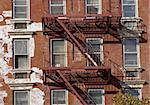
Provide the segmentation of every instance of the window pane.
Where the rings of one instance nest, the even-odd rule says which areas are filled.
[[[137,54],[125,54],[125,65],[131,65],[136,66],[137,64]]]
[[[103,100],[102,95],[103,97],[103,91],[101,90],[90,90],[89,93],[90,97],[91,96],[95,103],[99,105],[99,104],[103,104]]]
[[[65,53],[65,45],[64,40],[56,40],[58,41],[54,41],[52,42],[53,50],[52,48],[53,52],[54,53]]]
[[[28,53],[28,47],[27,49],[28,45],[28,41],[26,40],[14,40],[15,44],[14,47],[15,45],[15,55],[25,55],[23,54],[27,55]]]
[[[136,39],[125,39],[125,52],[136,52],[137,51],[136,46],[137,44]]]
[[[15,98],[14,96],[15,101],[15,105],[28,105],[29,102],[28,97],[28,92],[15,92]]]
[[[99,65],[101,65],[101,56],[102,52],[101,51],[101,46],[100,48],[101,44],[101,39],[87,39],[87,43],[89,47],[90,50],[88,52],[95,62]],[[88,60],[88,66],[94,66],[92,62]]]
[[[135,4],[135,0],[123,0],[123,4]]]
[[[26,5],[27,4],[27,0],[15,0],[15,5]]]
[[[140,93],[138,89],[126,89],[124,90],[126,94],[129,94],[133,96],[138,97],[140,96]]]
[[[15,7],[15,15],[14,13],[15,17],[16,18],[27,18],[27,7],[17,7],[19,6]]]
[[[14,76],[15,74],[15,79],[22,79],[29,78],[29,74],[25,73],[15,73]]]
[[[58,66],[56,67],[65,66],[66,59],[65,58],[65,54],[60,54],[62,55],[58,54],[60,55],[53,55],[53,60],[52,58],[53,63],[52,61],[53,65],[54,66]]]
[[[126,71],[126,76],[129,77],[137,77],[138,76],[138,72],[136,71]]]
[[[15,12],[21,12],[26,13],[27,11],[27,7],[25,6],[19,6],[15,7]]]
[[[87,0],[87,4],[99,4],[99,0]]]
[[[66,97],[65,92],[65,91],[53,91],[53,104],[66,104],[65,95]]]
[[[65,66],[66,62],[66,56],[65,41],[63,40],[53,40],[52,43],[52,65],[55,66],[60,67],[61,66]]]
[[[15,18],[26,18],[27,16],[27,14],[23,14],[17,13],[15,14]]]
[[[28,6],[30,5],[27,4],[28,0],[14,0],[13,10],[13,14],[14,16],[12,17],[17,18],[27,18],[28,14]]]
[[[51,14],[63,14],[63,6],[51,6]]]
[[[65,0],[51,0],[51,4],[63,4],[63,1]]]
[[[98,6],[87,6],[87,13],[90,14],[98,14],[99,8]]]
[[[135,17],[135,5],[124,5],[123,8],[123,16],[126,17]]]
[[[92,46],[92,50],[95,52],[100,52],[100,45],[101,43],[99,39],[94,39],[96,40],[88,40],[87,43],[89,46]]]
[[[24,55],[16,55],[15,58],[15,68],[19,68],[24,69],[28,68],[28,56]]]

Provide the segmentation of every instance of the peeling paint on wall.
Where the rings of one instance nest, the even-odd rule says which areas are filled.
[[[8,11],[3,11],[2,15],[5,17],[12,17],[12,11],[10,10]]]
[[[45,97],[44,93],[45,92],[43,92],[38,88],[34,88],[32,89],[31,90],[31,105],[43,105],[44,103],[44,95]]]
[[[31,31],[42,31],[42,23],[32,23],[30,27]]]
[[[42,71],[43,70],[38,69],[40,68],[34,67],[32,69],[33,73],[31,75],[31,82],[34,82],[43,83],[43,82],[42,78],[41,78],[43,74]]]
[[[30,53],[30,57],[34,57],[35,45],[35,43],[34,38],[30,38],[30,44],[29,49]]]
[[[4,97],[7,97],[7,95],[6,91],[0,91],[0,105],[4,105]]]
[[[10,65],[9,67],[8,65],[9,61],[12,56],[12,41],[9,37],[8,33],[11,28],[11,26],[9,25],[3,25],[5,26],[0,26],[0,63],[1,61],[0,66],[0,72],[2,77],[4,77],[11,69]],[[7,45],[7,51],[4,51],[4,45]]]
[[[4,18],[1,14],[0,16],[0,21],[1,23],[4,19]]]

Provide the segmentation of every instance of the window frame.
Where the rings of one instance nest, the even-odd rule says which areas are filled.
[[[68,105],[68,91],[65,89],[58,89],[56,90],[55,88],[55,90],[51,90],[51,105]],[[54,100],[53,96],[53,92],[55,91],[64,91],[65,93],[65,100],[66,104],[53,104],[53,98]]]
[[[63,4],[51,4],[51,0],[49,0],[49,13],[52,15],[65,15],[66,13],[66,0],[63,0]],[[52,14],[51,7],[55,7],[56,6],[63,6],[63,12],[62,10],[63,14]]]
[[[50,65],[51,65],[51,67],[57,67],[56,65],[53,65],[53,52],[52,49],[53,49],[53,44],[52,45],[53,41],[61,41],[61,40],[64,41],[64,50],[65,50],[64,56],[65,55],[65,58],[64,58],[66,62],[64,63],[64,66],[60,66],[60,67],[67,67],[68,66],[68,60],[67,60],[67,40],[64,39],[50,39]],[[58,67],[59,67],[59,66]]]
[[[133,88],[125,88],[125,90],[135,91],[133,90],[138,91],[139,95],[138,94],[137,98],[142,99],[142,89],[140,88],[135,88],[137,87]],[[130,94],[128,93],[124,92],[127,94]],[[132,93],[131,96],[133,96]],[[136,97],[135,95],[134,97]]]
[[[14,93],[21,92],[24,93],[22,92],[27,92],[28,96],[28,105],[30,105],[30,90],[13,90],[13,104],[16,105],[15,101],[16,99],[16,94]]]
[[[17,69],[15,70],[21,69],[22,70],[31,68],[30,67],[30,58],[29,47],[30,39],[28,38],[14,38],[13,41],[13,69]],[[21,54],[15,54],[15,40],[20,41],[27,41],[27,54],[23,54],[25,56],[27,56],[27,64],[28,62],[27,68],[18,68],[20,67],[16,68],[15,65],[16,56],[15,58],[16,55],[21,55]]]
[[[134,0],[135,2],[135,4],[125,4],[124,5],[123,0],[122,1],[121,5],[122,3],[122,18],[138,18],[138,14],[139,16],[138,11],[138,0]],[[135,5],[135,16],[129,16],[131,17],[127,16],[124,16],[124,11],[123,7],[127,5]]]
[[[100,42],[100,47],[99,45],[100,51],[101,52],[94,52],[94,54],[99,54],[100,56],[100,61],[102,64],[104,60],[103,47],[103,39],[101,38],[86,38],[86,43],[90,40],[99,40]],[[87,66],[89,66],[89,61],[87,59]],[[97,63],[97,62],[96,61],[96,63]]]
[[[26,0],[27,4],[26,5],[15,5],[15,0],[13,0],[12,11],[12,16],[13,14],[12,18],[15,20],[29,20],[30,18],[30,0]],[[23,18],[16,18],[15,12],[16,14],[15,7],[22,7],[26,6],[27,9],[26,14],[27,12],[27,17]]]
[[[98,105],[105,105],[105,98],[104,93],[105,95],[105,90],[103,89],[88,89],[88,95],[90,90],[91,92],[91,90],[94,91],[102,91],[102,104],[95,104]]]
[[[87,7],[90,6],[98,6],[98,13],[95,14],[102,14],[102,0],[98,0],[98,4],[87,4],[87,0],[85,0],[85,13],[88,14],[94,14],[92,13],[87,13]]]
[[[137,38],[127,38],[123,39],[123,63],[125,68],[140,68],[140,50],[139,39]],[[134,52],[126,52],[125,49],[125,40],[129,40],[127,39],[131,40],[130,39],[136,40],[136,51]],[[137,59],[136,57],[137,61],[137,64],[135,65],[130,64],[130,65],[125,64],[125,54],[136,54]]]

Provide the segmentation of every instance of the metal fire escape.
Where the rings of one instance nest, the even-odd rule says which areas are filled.
[[[84,42],[88,34],[92,35],[94,35],[89,37],[100,37],[104,39],[104,42],[110,42],[108,43],[117,42],[121,42],[122,38],[124,37],[126,33],[137,34],[138,32],[127,28],[120,22],[121,16],[115,16],[108,14],[110,15],[81,15],[75,16],[71,15],[71,16],[66,15],[60,16],[49,16],[43,17],[42,21],[43,25],[43,35],[47,35],[51,38],[61,37],[66,39],[72,43],[76,45],[76,46],[92,65],[84,67],[51,67],[45,68],[44,73],[45,78],[45,83],[48,83],[48,78],[55,82],[55,85],[62,86],[64,87],[74,94],[80,101],[83,105],[96,105],[92,98],[87,92],[84,88],[86,84],[93,84],[93,85],[97,84],[101,85],[101,84],[105,85],[109,84],[116,85],[115,87],[121,88],[120,87],[119,81],[122,81],[124,77],[124,69],[119,65],[109,59],[108,54],[109,53],[104,52],[104,59],[102,62],[100,59],[97,55],[95,55],[93,51],[94,51],[92,46]],[[143,37],[141,33],[140,35],[138,37],[140,38],[141,42],[145,42],[146,41],[145,37]],[[144,33],[144,31],[139,24],[139,28],[143,30],[139,32]],[[112,68],[115,68],[116,72],[112,71]]]

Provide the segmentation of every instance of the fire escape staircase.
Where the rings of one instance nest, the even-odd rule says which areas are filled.
[[[58,34],[57,32],[61,33],[63,32],[62,36],[63,35],[67,35],[65,37],[70,41],[76,45],[77,47],[92,64],[93,68],[97,70],[96,73],[98,73],[99,69],[98,70],[99,66],[104,67],[108,66],[109,63],[109,68],[113,67],[117,68],[118,72],[120,76],[119,78],[115,78],[116,83],[113,85],[118,84],[117,82],[124,79],[124,68],[121,66],[112,61],[113,60],[107,59],[107,65],[106,62],[102,62],[98,63],[97,61],[100,61],[100,58],[95,54],[94,54],[92,46],[84,42],[85,41],[85,37],[83,34],[70,19],[61,19],[55,18],[52,23],[47,24],[46,27],[52,30],[57,30],[56,33],[55,32],[52,34]],[[82,83],[75,78],[71,73],[73,71],[70,71],[73,68],[67,69],[71,72],[68,74],[72,77],[68,78],[74,78],[69,81],[63,70],[59,70],[59,68],[55,68],[57,69],[50,71],[52,72],[45,72],[46,76],[53,80],[54,81],[59,85],[61,84],[64,86],[75,95],[77,96],[77,97],[83,105],[96,105],[92,98],[87,92],[87,91],[78,87],[79,86],[74,84],[80,84]],[[124,31],[128,33],[134,33],[135,35],[135,32],[130,30],[125,27],[122,26],[124,25],[119,24],[120,25],[118,28],[118,24],[115,24],[108,23],[108,26],[107,31],[111,33],[115,38],[120,39],[122,34],[123,36],[125,34],[121,32]],[[107,75],[108,76],[104,75],[108,78],[105,78],[105,80],[111,77],[110,76],[110,75],[113,77],[110,73],[109,69],[108,68]],[[106,74],[104,73],[100,71],[101,74]],[[54,75],[49,75],[49,73],[53,74]],[[67,24],[71,24],[71,27]],[[49,27],[51,25],[54,27]],[[53,24],[56,23],[55,25]],[[71,31],[73,30],[74,32]],[[117,35],[120,34],[121,34],[121,35]],[[71,82],[74,81],[73,83]],[[71,28],[73,29],[70,29]]]
[[[57,18],[55,22],[59,23],[57,24],[57,28],[59,27],[60,29],[58,30],[62,29],[65,33],[65,34],[70,41],[71,38],[71,42],[73,42],[85,56],[92,64],[93,68],[94,66],[97,71],[95,72],[98,73],[99,69],[98,70],[99,66],[105,67],[106,66],[105,62],[96,62],[101,60],[100,59],[96,54],[94,54],[92,46],[84,42],[85,38],[83,34],[84,33],[81,33],[79,29],[70,21],[69,20],[69,24],[70,22],[75,30],[75,33],[71,33],[67,27],[67,23],[62,22],[65,20],[61,20]],[[83,105],[96,105],[94,101],[93,101],[91,96],[87,93],[87,91],[80,88],[76,85],[74,85],[74,83],[76,84],[81,84],[81,82],[79,82],[72,74],[72,77],[74,77],[75,82],[73,83],[69,82],[67,78],[68,77],[64,75],[64,71],[62,71],[58,69],[58,70],[53,71],[56,73],[51,73],[55,75],[53,75],[48,76],[50,75],[49,74],[45,75],[47,76],[57,83],[59,84],[62,83],[62,85],[63,85],[70,91],[77,96],[77,97]],[[106,74],[106,72],[100,72],[100,75],[105,75],[105,78],[103,79],[108,80],[106,79],[110,78],[110,69],[108,69]],[[111,63],[113,62],[109,60],[108,62],[112,62]]]

